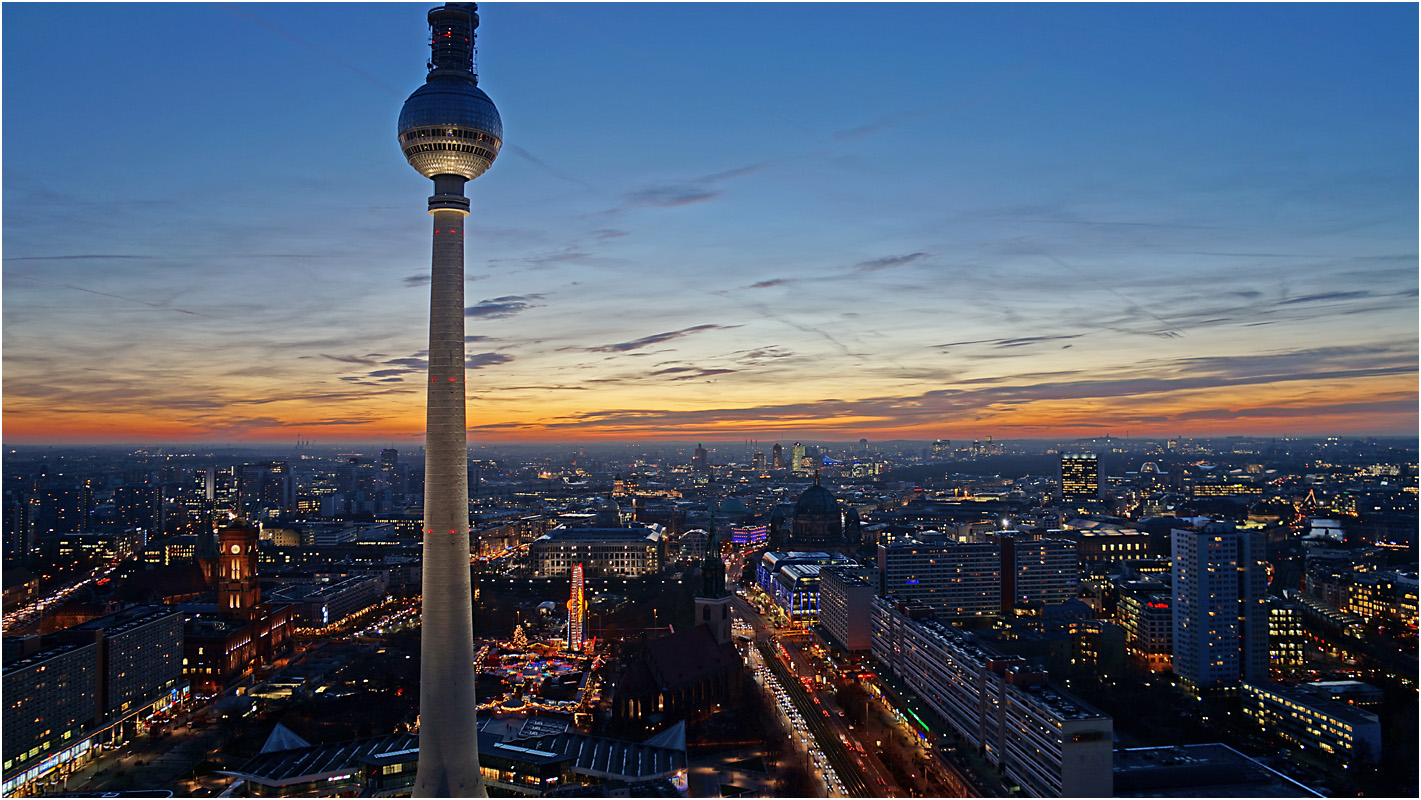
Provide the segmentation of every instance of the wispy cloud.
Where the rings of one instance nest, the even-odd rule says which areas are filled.
[[[507,363],[513,361],[513,357],[508,355],[489,352],[485,353],[474,354],[466,356],[466,369],[473,370],[481,369],[485,367]]]
[[[4,257],[3,261],[7,262],[20,261],[56,261],[79,260],[113,260],[118,259],[141,260],[157,260],[162,257],[150,255],[120,254],[76,254],[74,255],[33,256]]]
[[[1280,306],[1307,303],[1357,299],[1373,296],[1371,292],[1363,290],[1355,291],[1339,291],[1315,294],[1280,300],[1275,304]]]
[[[715,184],[757,172],[769,166],[771,162],[763,162],[719,172],[688,180],[659,183],[629,192],[625,196],[629,206],[669,208],[699,203],[718,197],[720,190],[711,187]]]
[[[761,281],[751,284],[746,288],[755,289],[759,289],[770,288],[787,285],[794,282],[792,279],[778,278]]]
[[[611,353],[631,351],[662,343],[703,331],[734,328],[740,326],[725,326],[714,324],[706,324],[657,334],[625,342],[587,348],[588,352],[604,352]]]
[[[380,362],[366,358],[351,356],[339,356],[321,353],[321,357],[340,362],[374,367],[379,365]]]
[[[544,295],[538,294],[519,296],[505,296],[481,301],[476,305],[465,308],[465,317],[493,319],[510,317],[529,309],[539,307],[534,301],[542,299]]]
[[[916,252],[910,254],[886,256],[857,263],[852,268],[854,272],[864,273],[884,270],[902,266],[931,257],[931,254],[923,252]]]

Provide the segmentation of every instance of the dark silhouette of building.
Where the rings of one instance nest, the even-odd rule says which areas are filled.
[[[816,471],[813,484],[802,493],[796,502],[790,527],[789,547],[794,548],[806,547],[817,548],[844,544],[843,518],[839,502],[828,490],[819,484],[819,475]]]

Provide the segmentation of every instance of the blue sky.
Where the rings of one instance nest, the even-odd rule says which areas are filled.
[[[1412,4],[484,4],[478,69],[505,122],[506,145],[492,170],[473,183],[466,257],[472,439],[1029,437],[1102,433],[1167,435],[1415,433],[1417,422],[1417,7]],[[394,119],[425,73],[428,4],[5,4],[3,8],[3,360],[5,440],[417,440],[422,432],[430,186],[400,158]]]

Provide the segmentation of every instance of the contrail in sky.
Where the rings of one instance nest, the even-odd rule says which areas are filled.
[[[155,308],[169,310],[190,315],[216,319],[216,317],[189,310],[169,306],[159,303],[102,292],[73,285],[49,281],[31,276],[12,272],[4,272],[6,276],[25,279],[40,283],[89,293],[141,304]]]
[[[231,4],[221,4],[223,8],[232,14],[271,31],[315,53],[327,61],[354,74],[398,99],[405,97],[399,90],[367,72],[341,59],[334,54],[285,30],[278,26]]]
[[[1068,264],[1059,258],[1047,252],[1037,245],[1028,237],[1021,237],[1016,239],[1063,268],[1072,272],[1114,295],[1124,302],[1156,320],[1168,330],[1181,336],[1188,335],[1175,325],[1150,311],[1141,304],[1127,297],[1109,285],[1083,272]]]

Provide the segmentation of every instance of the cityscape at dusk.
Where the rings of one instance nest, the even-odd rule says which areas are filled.
[[[466,288],[470,441],[1028,438],[1064,436],[1409,435],[1417,429],[1416,9],[1409,4],[571,4],[490,4],[482,14],[500,33],[480,42],[481,85],[500,106],[509,143],[470,199]],[[4,430],[5,442],[368,442],[407,447],[421,443],[428,245],[418,177],[392,156],[394,117],[424,61],[419,18],[397,4],[104,4],[4,6]]]
[[[523,3],[4,4],[3,373],[3,645],[0,797],[1106,798],[1409,798],[1421,795],[1418,635],[1418,7],[1414,4]]]

